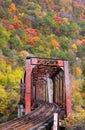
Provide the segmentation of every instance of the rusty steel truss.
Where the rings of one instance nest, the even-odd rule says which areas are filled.
[[[57,104],[64,109],[66,114],[68,115],[70,113],[71,115],[71,105],[70,94],[69,77],[68,61],[64,60],[56,59],[43,58],[31,57],[27,57],[26,62],[26,72],[24,78],[24,95],[22,99],[20,100],[24,100],[24,102],[25,114],[29,113],[31,110],[33,100],[37,99],[38,100],[43,100],[47,102],[51,101],[50,97],[50,93],[49,95],[49,99],[48,100],[47,91],[48,91],[46,86],[47,86],[48,83],[48,90],[49,88],[49,80],[47,79],[51,79],[52,83],[53,95],[52,93],[53,97],[52,102],[56,103]],[[22,87],[23,89],[23,84]]]

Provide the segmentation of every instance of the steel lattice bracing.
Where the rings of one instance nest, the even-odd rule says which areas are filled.
[[[29,113],[31,110],[32,101],[36,99],[38,100],[42,100],[50,102],[53,102],[57,104],[64,109],[67,114],[71,113],[71,106],[70,95],[69,78],[68,65],[68,61],[53,59],[38,58],[32,57],[28,57],[26,60],[26,69],[25,84],[24,88],[25,88],[24,100],[25,114]],[[51,88],[53,92],[53,99],[51,99],[51,93],[49,87],[50,89],[50,84],[52,84],[52,88]],[[51,81],[53,83],[50,83],[50,79]]]

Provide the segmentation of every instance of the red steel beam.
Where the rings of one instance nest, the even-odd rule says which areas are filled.
[[[25,93],[25,114],[28,114],[31,110],[31,63],[30,59],[27,59],[26,62],[26,80]]]
[[[70,91],[69,78],[69,74],[68,65],[68,61],[64,61],[64,72],[65,80],[66,94],[66,112],[67,116],[70,114],[72,114],[71,105]]]
[[[63,67],[64,65],[64,61],[62,60],[53,59],[47,58],[42,59],[44,58],[40,58],[32,57],[31,60],[31,64],[34,65],[38,65],[49,66],[47,65],[52,66],[58,66]]]

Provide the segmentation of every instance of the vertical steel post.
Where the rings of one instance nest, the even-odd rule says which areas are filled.
[[[59,77],[57,80],[57,99],[58,97],[57,102],[59,106]]]
[[[31,110],[31,63],[30,59],[27,59],[26,62],[26,80],[25,93],[25,114],[28,114]]]
[[[72,114],[71,105],[70,92],[69,78],[69,72],[68,65],[68,61],[64,61],[64,72],[65,80],[66,94],[66,112],[67,116],[70,114]]]
[[[23,116],[24,108],[23,110],[23,105],[21,103],[18,107],[18,118],[22,117]]]
[[[54,113],[54,117],[53,126],[53,130],[58,130],[58,124],[59,120],[58,117],[58,113]]]
[[[64,99],[63,98],[64,98],[63,94],[64,96],[64,82],[63,77],[65,76],[62,76],[62,103],[62,107],[64,107],[64,101],[63,103]]]
[[[55,104],[55,78],[53,78],[53,101]]]
[[[49,77],[47,77],[47,81],[48,93],[48,99],[50,103],[52,102],[51,95],[50,85],[50,81]]]
[[[58,80],[59,84],[58,88],[59,94],[59,103],[58,103],[60,106],[60,76]]]

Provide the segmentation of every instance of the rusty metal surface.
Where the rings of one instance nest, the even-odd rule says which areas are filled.
[[[46,66],[44,65],[49,66],[47,65],[52,66],[62,66],[60,67],[64,66],[64,61],[62,60],[54,59],[44,58],[40,58],[32,57],[31,60],[31,64],[36,65],[41,65]]]
[[[67,115],[72,114],[71,105],[70,91],[69,77],[68,63],[68,61],[64,61],[64,70],[65,80],[66,94],[66,111]]]
[[[68,61],[56,59],[51,59],[32,57],[30,57],[26,59],[26,66],[25,87],[25,114],[29,113],[31,111],[31,107],[32,101],[36,99],[46,101],[48,101],[47,96],[47,81],[47,77],[51,79],[53,82],[53,102],[57,104],[64,109],[67,114],[71,113],[71,105],[70,94],[69,79],[68,62]],[[22,99],[24,99],[23,97]]]
[[[26,78],[25,91],[25,114],[28,114],[31,110],[31,64],[30,59],[27,59],[26,62]]]

